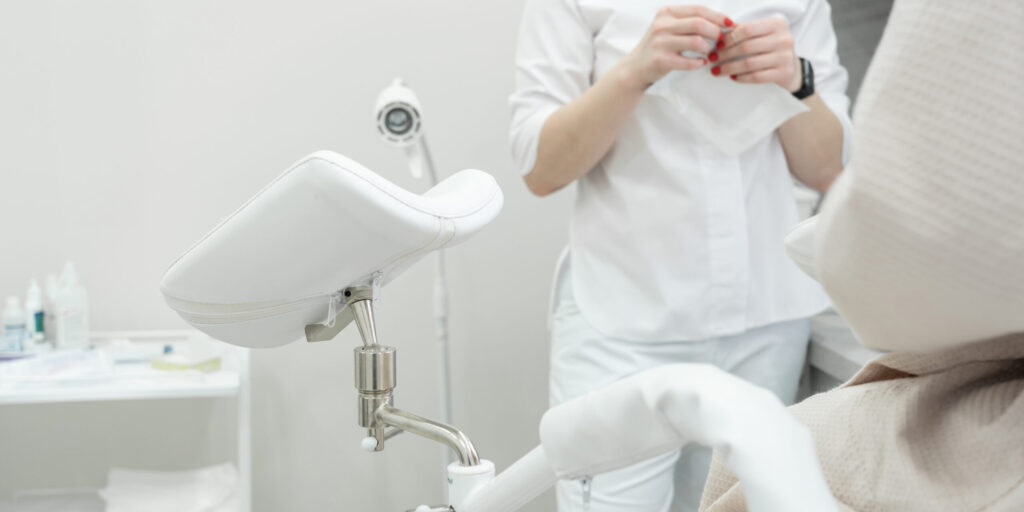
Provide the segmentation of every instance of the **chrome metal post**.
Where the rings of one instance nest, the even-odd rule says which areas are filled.
[[[375,345],[370,347],[358,347],[354,349],[354,383],[358,393],[357,401],[358,421],[360,426],[368,429],[368,435],[377,439],[376,451],[383,450],[385,438],[384,429],[386,425],[379,421],[376,412],[381,408],[392,404],[394,389],[396,385],[396,371],[395,348]]]
[[[363,341],[363,346],[354,349],[354,385],[358,392],[357,402],[358,422],[376,442],[365,445],[376,451],[382,451],[386,440],[396,434],[405,431],[446,445],[453,450],[462,466],[476,466],[480,464],[479,455],[469,438],[455,427],[428,419],[393,407],[393,391],[397,384],[396,373],[396,349],[378,344],[373,311],[373,288],[369,286],[359,286],[343,290],[351,320],[356,323]],[[307,337],[310,341],[334,337],[329,329],[307,329]]]
[[[480,464],[479,456],[474,446],[467,436],[455,427],[424,418],[414,414],[385,405],[377,411],[377,417],[383,424],[399,428],[406,432],[416,434],[433,441],[442,443],[450,447],[457,455],[460,465],[465,466],[475,466]]]
[[[359,330],[364,346],[378,345],[373,312],[374,285],[360,285],[347,288],[341,291],[345,305],[325,322],[309,324],[305,327],[305,334],[308,342],[319,342],[333,339],[350,323],[355,321]],[[334,310],[337,298],[332,294],[328,315]]]
[[[353,317],[365,346],[370,347],[378,344],[374,320],[373,301],[364,299],[365,300],[355,300],[348,305],[352,310]]]

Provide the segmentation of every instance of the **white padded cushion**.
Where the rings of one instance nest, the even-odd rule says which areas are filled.
[[[755,510],[787,511],[810,510],[822,512],[836,509],[815,454],[814,442],[808,430],[797,421],[773,394],[709,364],[684,364],[665,365],[636,374],[554,407],[543,416],[540,426],[540,439],[551,467],[559,478],[570,479],[612,471],[675,450],[691,442],[713,448],[724,457],[725,463],[742,481],[748,501],[760,505]]]
[[[422,196],[405,191],[345,156],[322,150],[299,161],[217,226],[173,264],[162,280],[162,290],[169,305],[191,324],[218,339],[245,346],[262,347],[281,345],[302,338],[304,326],[325,321],[330,295],[349,286],[369,283],[376,272],[385,284],[430,251],[460,243],[494,218],[501,209],[503,197],[493,177],[478,170],[465,170],[451,176]]]
[[[1024,25],[1024,2],[988,0],[898,0],[858,98],[851,162],[831,190],[823,206],[816,242],[816,269],[835,306],[866,345],[880,349],[921,351],[1024,331],[1024,65],[1024,32],[1013,27]]]

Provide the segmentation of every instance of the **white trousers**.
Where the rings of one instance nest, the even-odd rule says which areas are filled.
[[[574,300],[569,267],[565,265],[556,280],[551,321],[551,352],[550,401],[553,406],[644,370],[666,364],[684,362],[709,363],[773,392],[786,404],[794,402],[798,383],[805,361],[809,336],[809,321],[805,319],[783,322],[753,329],[737,335],[697,341],[636,342],[608,337],[594,329],[584,318]],[[690,444],[681,450],[656,457],[621,470],[597,475],[588,480],[559,481],[556,488],[558,512],[697,512],[712,453],[708,449]]]

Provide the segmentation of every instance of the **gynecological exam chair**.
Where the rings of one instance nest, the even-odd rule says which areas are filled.
[[[837,509],[817,461],[812,438],[773,395],[713,367],[696,364],[671,365],[644,372],[554,408],[544,415],[540,425],[541,444],[496,476],[494,464],[482,458],[469,438],[455,427],[427,419],[396,407],[396,348],[378,340],[373,311],[382,288],[426,254],[467,240],[500,212],[503,196],[493,177],[478,170],[462,170],[421,195],[410,193],[344,156],[326,151],[312,154],[294,165],[223,221],[171,265],[161,284],[167,303],[190,324],[217,339],[245,347],[268,349],[296,341],[326,342],[354,322],[363,341],[353,352],[358,424],[366,431],[363,448],[381,452],[391,436],[402,431],[442,443],[454,450],[457,460],[448,466],[448,503],[440,507],[419,506],[415,511],[510,512],[518,509],[562,478],[575,479],[611,471],[694,442],[718,449],[730,470],[741,480],[750,511],[828,511]]]

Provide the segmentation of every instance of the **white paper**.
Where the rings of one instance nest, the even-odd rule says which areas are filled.
[[[647,89],[647,93],[665,100],[711,144],[726,154],[732,156],[739,155],[770,135],[784,122],[809,108],[782,88],[774,84],[747,84],[735,82],[728,77],[712,76],[708,67],[691,71],[673,71]]]

